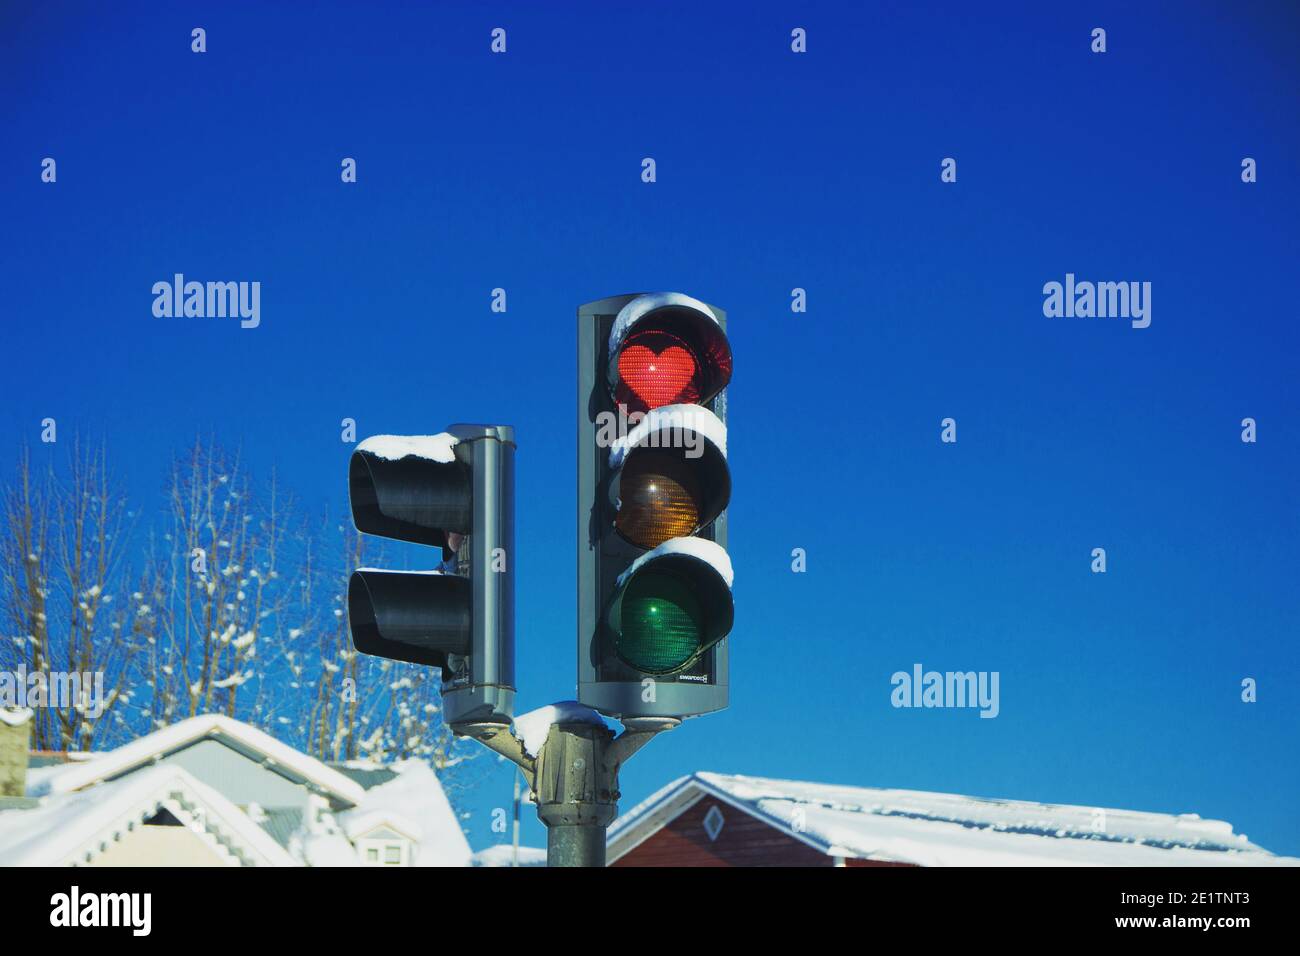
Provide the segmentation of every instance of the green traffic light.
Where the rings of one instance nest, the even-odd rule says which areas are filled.
[[[703,630],[703,613],[696,594],[675,575],[645,571],[634,576],[628,585],[622,604],[622,625],[617,644],[618,655],[631,666],[646,673],[664,674],[679,670],[691,662],[699,652]]]

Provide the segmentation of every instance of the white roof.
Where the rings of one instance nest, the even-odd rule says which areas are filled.
[[[1300,865],[1300,859],[1275,856],[1234,831],[1230,823],[1203,819],[1194,814],[1170,814],[980,798],[950,794],[843,786],[701,772],[676,780],[616,820],[609,830],[610,861],[628,852],[697,801],[710,795],[829,855],[931,866],[976,865],[1192,865]]]
[[[392,765],[397,777],[365,791],[364,798],[356,809],[337,814],[337,818],[348,836],[361,836],[376,825],[387,823],[413,839],[416,851],[412,863],[416,866],[471,866],[471,851],[461,826],[436,774],[428,764],[419,760],[405,760]]]
[[[474,865],[480,867],[510,867],[514,865],[516,854],[512,844],[503,843],[488,847],[474,854],[473,861]],[[547,850],[542,848],[519,846],[517,855],[518,865],[533,867],[547,865]]]
[[[333,795],[338,801],[355,806],[365,798],[366,792],[359,784],[323,763],[279,741],[257,728],[220,714],[210,714],[181,721],[88,760],[51,767],[34,769],[29,773],[27,791],[31,797],[72,792],[116,777],[206,738],[221,739],[260,754],[268,764]]]
[[[314,867],[360,867],[361,862],[353,846],[344,835],[336,830],[316,833],[301,830],[290,839],[290,850],[307,865]]]
[[[352,810],[338,814],[339,821],[348,840],[353,842],[369,833],[381,828],[387,828],[406,836],[415,842],[419,842],[423,834],[422,827],[398,813],[379,809],[373,810]]]
[[[227,857],[229,864],[293,866],[298,863],[265,831],[222,794],[204,784],[176,764],[156,766],[86,791],[63,793],[47,797],[35,808],[0,811],[0,866],[56,866],[83,863],[109,848],[161,809],[167,809],[219,855]]]

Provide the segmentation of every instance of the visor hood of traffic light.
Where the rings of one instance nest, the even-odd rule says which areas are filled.
[[[453,456],[445,461],[411,453],[395,457],[366,448],[367,441],[352,454],[349,466],[349,495],[354,523],[360,532],[406,541],[441,547],[444,559],[450,559],[455,551],[448,543],[448,534],[468,534],[472,527],[472,494],[470,466]]]
[[[729,342],[715,315],[705,303],[679,293],[655,293],[638,296],[623,307],[616,319],[609,338],[607,379],[613,401],[633,411],[645,411],[677,403],[704,404],[716,396],[731,381],[732,355]]]
[[[349,581],[347,608],[350,633],[356,650],[365,654],[444,669],[444,680],[448,679],[448,655],[467,655],[471,648],[472,585],[467,578],[436,572],[401,572],[362,568],[352,574]]]
[[[724,550],[712,542],[696,538],[677,538],[642,556],[622,576],[605,614],[605,621],[614,651],[624,663],[642,673],[667,675],[684,670],[730,633],[734,620],[730,562]]]
[[[676,405],[655,409],[611,448],[609,497],[615,513],[614,527],[625,540],[644,549],[652,549],[673,538],[693,535],[717,518],[730,502],[731,484],[726,457],[726,428],[709,410],[694,405]]]

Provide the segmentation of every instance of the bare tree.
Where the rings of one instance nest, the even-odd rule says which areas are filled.
[[[103,450],[87,453],[75,444],[63,481],[51,466],[38,473],[24,449],[13,481],[0,490],[0,609],[9,633],[0,645],[0,664],[45,674],[55,670],[105,673],[105,715],[92,721],[81,701],[37,709],[35,743],[41,749],[101,748],[197,714],[220,712],[252,724],[321,759],[386,762],[419,757],[446,771],[480,752],[472,743],[455,737],[443,722],[438,670],[358,654],[350,641],[347,618],[347,575],[363,562],[364,540],[353,528],[324,519],[311,534],[272,478],[261,482],[245,470],[240,459],[211,441],[196,440],[168,474],[162,524],[147,533],[133,533],[133,516],[111,482]]]
[[[31,677],[30,690],[43,685],[44,705],[36,709],[33,744],[40,749],[90,749],[126,734],[127,715],[138,673],[135,665],[152,636],[152,619],[134,612],[130,599],[125,599],[128,570],[125,560],[130,528],[124,498],[112,480],[103,448],[87,449],[74,438],[64,480],[48,465],[37,475],[28,448],[21,449],[14,479],[0,491],[0,606],[10,639],[0,644],[0,666],[16,671],[22,666]],[[99,698],[94,675],[100,675],[104,694]],[[73,685],[78,693],[55,693]],[[79,675],[75,686],[66,681],[71,674]]]
[[[294,588],[301,579],[298,566],[282,579],[280,564],[285,537],[293,537],[291,513],[273,480],[258,487],[244,471],[238,455],[229,454],[214,443],[196,440],[189,452],[174,463],[168,490],[168,531],[151,546],[150,579],[161,638],[152,647],[150,668],[153,673],[152,720],[158,726],[201,713],[221,712],[271,728],[293,704],[259,679],[267,668],[257,662],[264,643],[279,651],[277,639],[292,628],[290,619],[301,612],[301,601]]]

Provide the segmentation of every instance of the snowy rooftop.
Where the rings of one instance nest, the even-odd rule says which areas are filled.
[[[29,772],[27,791],[30,796],[37,797],[70,792],[114,778],[208,737],[223,737],[227,742],[267,756],[279,770],[331,794],[337,802],[348,805],[361,803],[366,791],[361,786],[339,772],[279,741],[262,731],[225,715],[210,714],[183,720],[87,760],[35,769]]]
[[[276,865],[355,866],[362,862],[351,842],[383,827],[407,836],[413,844],[413,866],[471,866],[471,849],[434,770],[422,761],[410,760],[382,766],[354,762],[341,772],[253,727],[223,715],[207,715],[182,721],[89,759],[29,769],[27,793],[38,805],[0,811],[0,865],[25,862],[46,865],[67,861],[88,846],[115,841],[177,793],[202,806],[225,839],[235,839],[247,859]],[[175,763],[156,762],[203,739],[216,739],[252,760],[304,785],[310,794],[308,807],[262,807],[259,800],[243,812],[221,793]]]
[[[115,781],[88,789],[48,797],[37,808],[0,812],[0,866],[51,866],[79,861],[89,847],[92,852],[107,848],[162,808],[192,807],[200,812],[191,828],[220,855],[232,850],[246,861],[290,867],[296,863],[271,837],[225,796],[204,784],[177,765],[152,766]]]
[[[395,778],[367,790],[360,806],[337,816],[349,838],[359,837],[377,825],[387,824],[411,837],[416,843],[415,866],[471,866],[471,850],[455,814],[434,771],[423,761],[407,760],[389,766],[397,774]]]
[[[623,854],[697,800],[710,795],[738,807],[830,855],[933,866],[976,865],[1300,865],[1300,860],[1272,855],[1222,821],[1203,819],[1194,814],[1169,814],[982,798],[940,793],[855,787],[699,772],[676,780],[620,817],[609,830],[611,860]]]
[[[515,865],[516,856],[514,846],[502,843],[491,846],[475,853],[473,859],[473,865],[479,867],[510,867]],[[520,867],[527,867],[547,866],[547,850],[542,848],[519,846],[517,856],[517,862]]]

